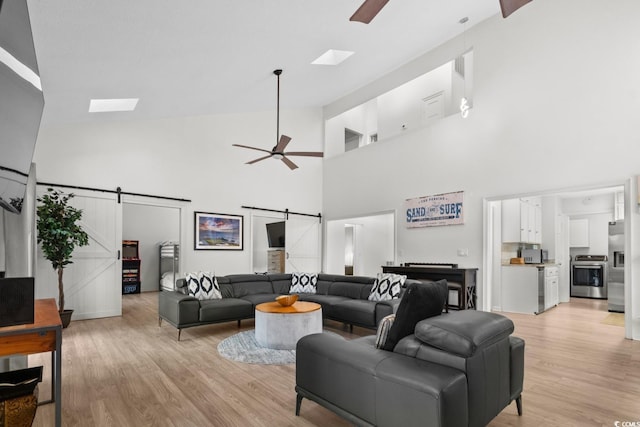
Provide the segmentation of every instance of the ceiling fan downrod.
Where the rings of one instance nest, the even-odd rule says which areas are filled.
[[[276,139],[276,146],[274,146],[274,151],[275,151],[279,141],[280,135],[279,130],[279,126],[280,104],[280,75],[282,74],[283,70],[281,69],[277,69],[272,72],[277,76],[277,123],[276,128],[277,126]]]

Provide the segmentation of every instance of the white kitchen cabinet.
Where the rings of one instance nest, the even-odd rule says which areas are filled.
[[[521,225],[522,217],[521,219],[520,199],[509,199],[507,200],[503,200],[501,204],[502,236],[502,242],[521,242]]]
[[[504,265],[501,270],[502,282],[502,292],[501,299],[502,311],[509,312],[531,314],[539,314],[559,303],[558,290],[558,269],[557,265],[545,266],[526,265],[522,266],[514,265]]]
[[[559,292],[558,288],[559,278],[559,270],[557,266],[550,266],[545,268],[545,302],[544,306],[546,310],[554,306],[558,305],[559,301]]]
[[[540,199],[532,203],[534,208],[534,220],[533,232],[534,230],[533,242],[540,244],[542,243],[542,208],[541,204]]]
[[[624,220],[624,192],[620,191],[615,194],[614,216],[614,220],[616,221],[620,220]]]
[[[507,312],[530,314],[536,314],[539,310],[539,273],[538,268],[531,266],[524,266],[508,265],[501,268],[502,284],[502,297],[501,299],[502,311]]]
[[[589,247],[589,221],[586,217],[581,219],[569,219],[569,247]]]
[[[529,199],[510,199],[502,201],[502,242],[516,242],[537,244],[541,244],[542,240],[542,211],[540,198],[533,198]]]

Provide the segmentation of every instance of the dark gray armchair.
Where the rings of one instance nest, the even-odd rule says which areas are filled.
[[[349,340],[330,334],[316,334],[302,338],[297,345],[296,386],[297,397],[296,414],[299,415],[303,397],[314,401],[358,425],[373,426],[484,426],[515,399],[519,415],[522,410],[521,400],[524,366],[524,340],[511,336],[514,328],[512,321],[498,314],[469,310],[438,315],[421,321],[416,325],[414,333],[400,340],[392,352],[374,348],[375,336]]]

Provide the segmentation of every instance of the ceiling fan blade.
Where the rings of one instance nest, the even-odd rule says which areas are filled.
[[[281,160],[292,170],[294,170],[299,167],[298,166],[286,157],[282,157],[282,159]]]
[[[253,164],[263,160],[267,159],[271,157],[271,154],[248,162],[245,163],[247,164]]]
[[[323,157],[323,152],[288,152],[283,154],[290,156],[299,156],[318,157]]]
[[[236,144],[232,144],[232,146],[233,146],[250,149],[264,152],[269,153],[272,151],[259,148],[244,145]]]
[[[507,18],[511,14],[526,4],[533,0],[500,0],[500,4],[503,18]]]
[[[371,21],[380,11],[388,2],[390,0],[365,0],[364,2],[355,13],[351,16],[350,21],[356,21],[364,23],[368,25]]]
[[[291,138],[290,137],[285,135],[281,135],[276,147],[275,151],[281,153],[282,153],[288,144],[291,140]]]

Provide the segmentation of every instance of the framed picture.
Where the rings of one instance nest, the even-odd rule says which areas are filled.
[[[195,212],[194,231],[195,229],[195,250],[243,250],[243,216],[201,212]]]

